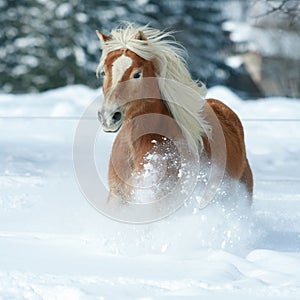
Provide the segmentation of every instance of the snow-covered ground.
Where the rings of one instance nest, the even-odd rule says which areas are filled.
[[[119,223],[103,216],[89,204],[79,190],[74,172],[72,157],[73,140],[78,121],[85,109],[100,93],[83,86],[71,86],[40,94],[20,95],[0,95],[0,299],[176,299],[188,297],[195,299],[284,299],[300,299],[300,100],[283,99],[264,99],[257,101],[242,101],[223,86],[209,90],[209,95],[221,99],[238,113],[244,124],[248,154],[255,178],[255,192],[253,206],[246,210],[237,206],[233,209],[228,203],[211,205],[202,210],[184,208],[167,218],[155,223],[140,225]],[[105,134],[99,130],[98,143],[104,170],[109,154],[113,135]],[[239,203],[238,199],[230,199]]]

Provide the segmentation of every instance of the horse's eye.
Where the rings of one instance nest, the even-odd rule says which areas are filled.
[[[137,71],[139,72],[134,73],[133,78],[137,79],[141,77],[142,74],[141,71]]]
[[[100,76],[103,77],[105,76],[105,71],[102,70],[100,73]]]

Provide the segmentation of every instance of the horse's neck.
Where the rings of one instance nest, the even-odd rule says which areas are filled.
[[[127,110],[127,112],[125,116],[125,121],[130,121],[137,117],[139,117],[143,115],[152,114],[157,114],[171,116],[170,112],[165,105],[160,99],[145,99],[141,100],[131,101],[130,106]]]
[[[141,169],[145,160],[146,155],[153,152],[156,145],[164,142],[165,138],[174,135],[174,131],[178,130],[174,124],[176,124],[169,111],[162,101],[158,99],[153,99],[149,100],[139,100],[139,102],[133,104],[129,114],[126,116],[124,132],[127,136],[127,143],[131,150],[131,156],[130,158],[134,168]]]

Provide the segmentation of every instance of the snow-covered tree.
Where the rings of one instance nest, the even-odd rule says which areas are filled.
[[[222,12],[222,7],[227,0],[135,0],[131,1],[119,0],[84,1],[76,0],[69,1],[53,0],[0,0],[1,11],[0,16],[2,27],[0,34],[0,85],[3,91],[16,92],[40,91],[70,84],[86,84],[92,87],[97,87],[101,83],[95,78],[94,73],[100,54],[99,43],[95,34],[95,29],[100,29],[107,33],[123,21],[134,22],[141,25],[148,24],[156,28],[175,30],[175,38],[182,43],[189,53],[188,62],[193,78],[202,80],[209,86],[216,84],[228,83],[236,71],[224,62],[230,48],[230,42],[222,27],[224,19]]]

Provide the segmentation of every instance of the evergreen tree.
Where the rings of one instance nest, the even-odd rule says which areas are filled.
[[[99,29],[107,33],[123,21],[135,22],[140,25],[149,24],[155,28],[174,30],[176,39],[187,49],[189,68],[194,79],[200,79],[209,86],[226,83],[235,75],[234,71],[224,63],[225,54],[230,48],[229,40],[222,28],[224,20],[221,7],[226,0],[128,0],[91,0],[87,1],[73,0],[0,0],[0,19],[2,27],[0,34],[0,89],[5,92],[22,92],[41,91],[70,84],[85,84],[95,88],[101,84],[95,76],[95,71],[100,55],[99,43],[94,30]]]

